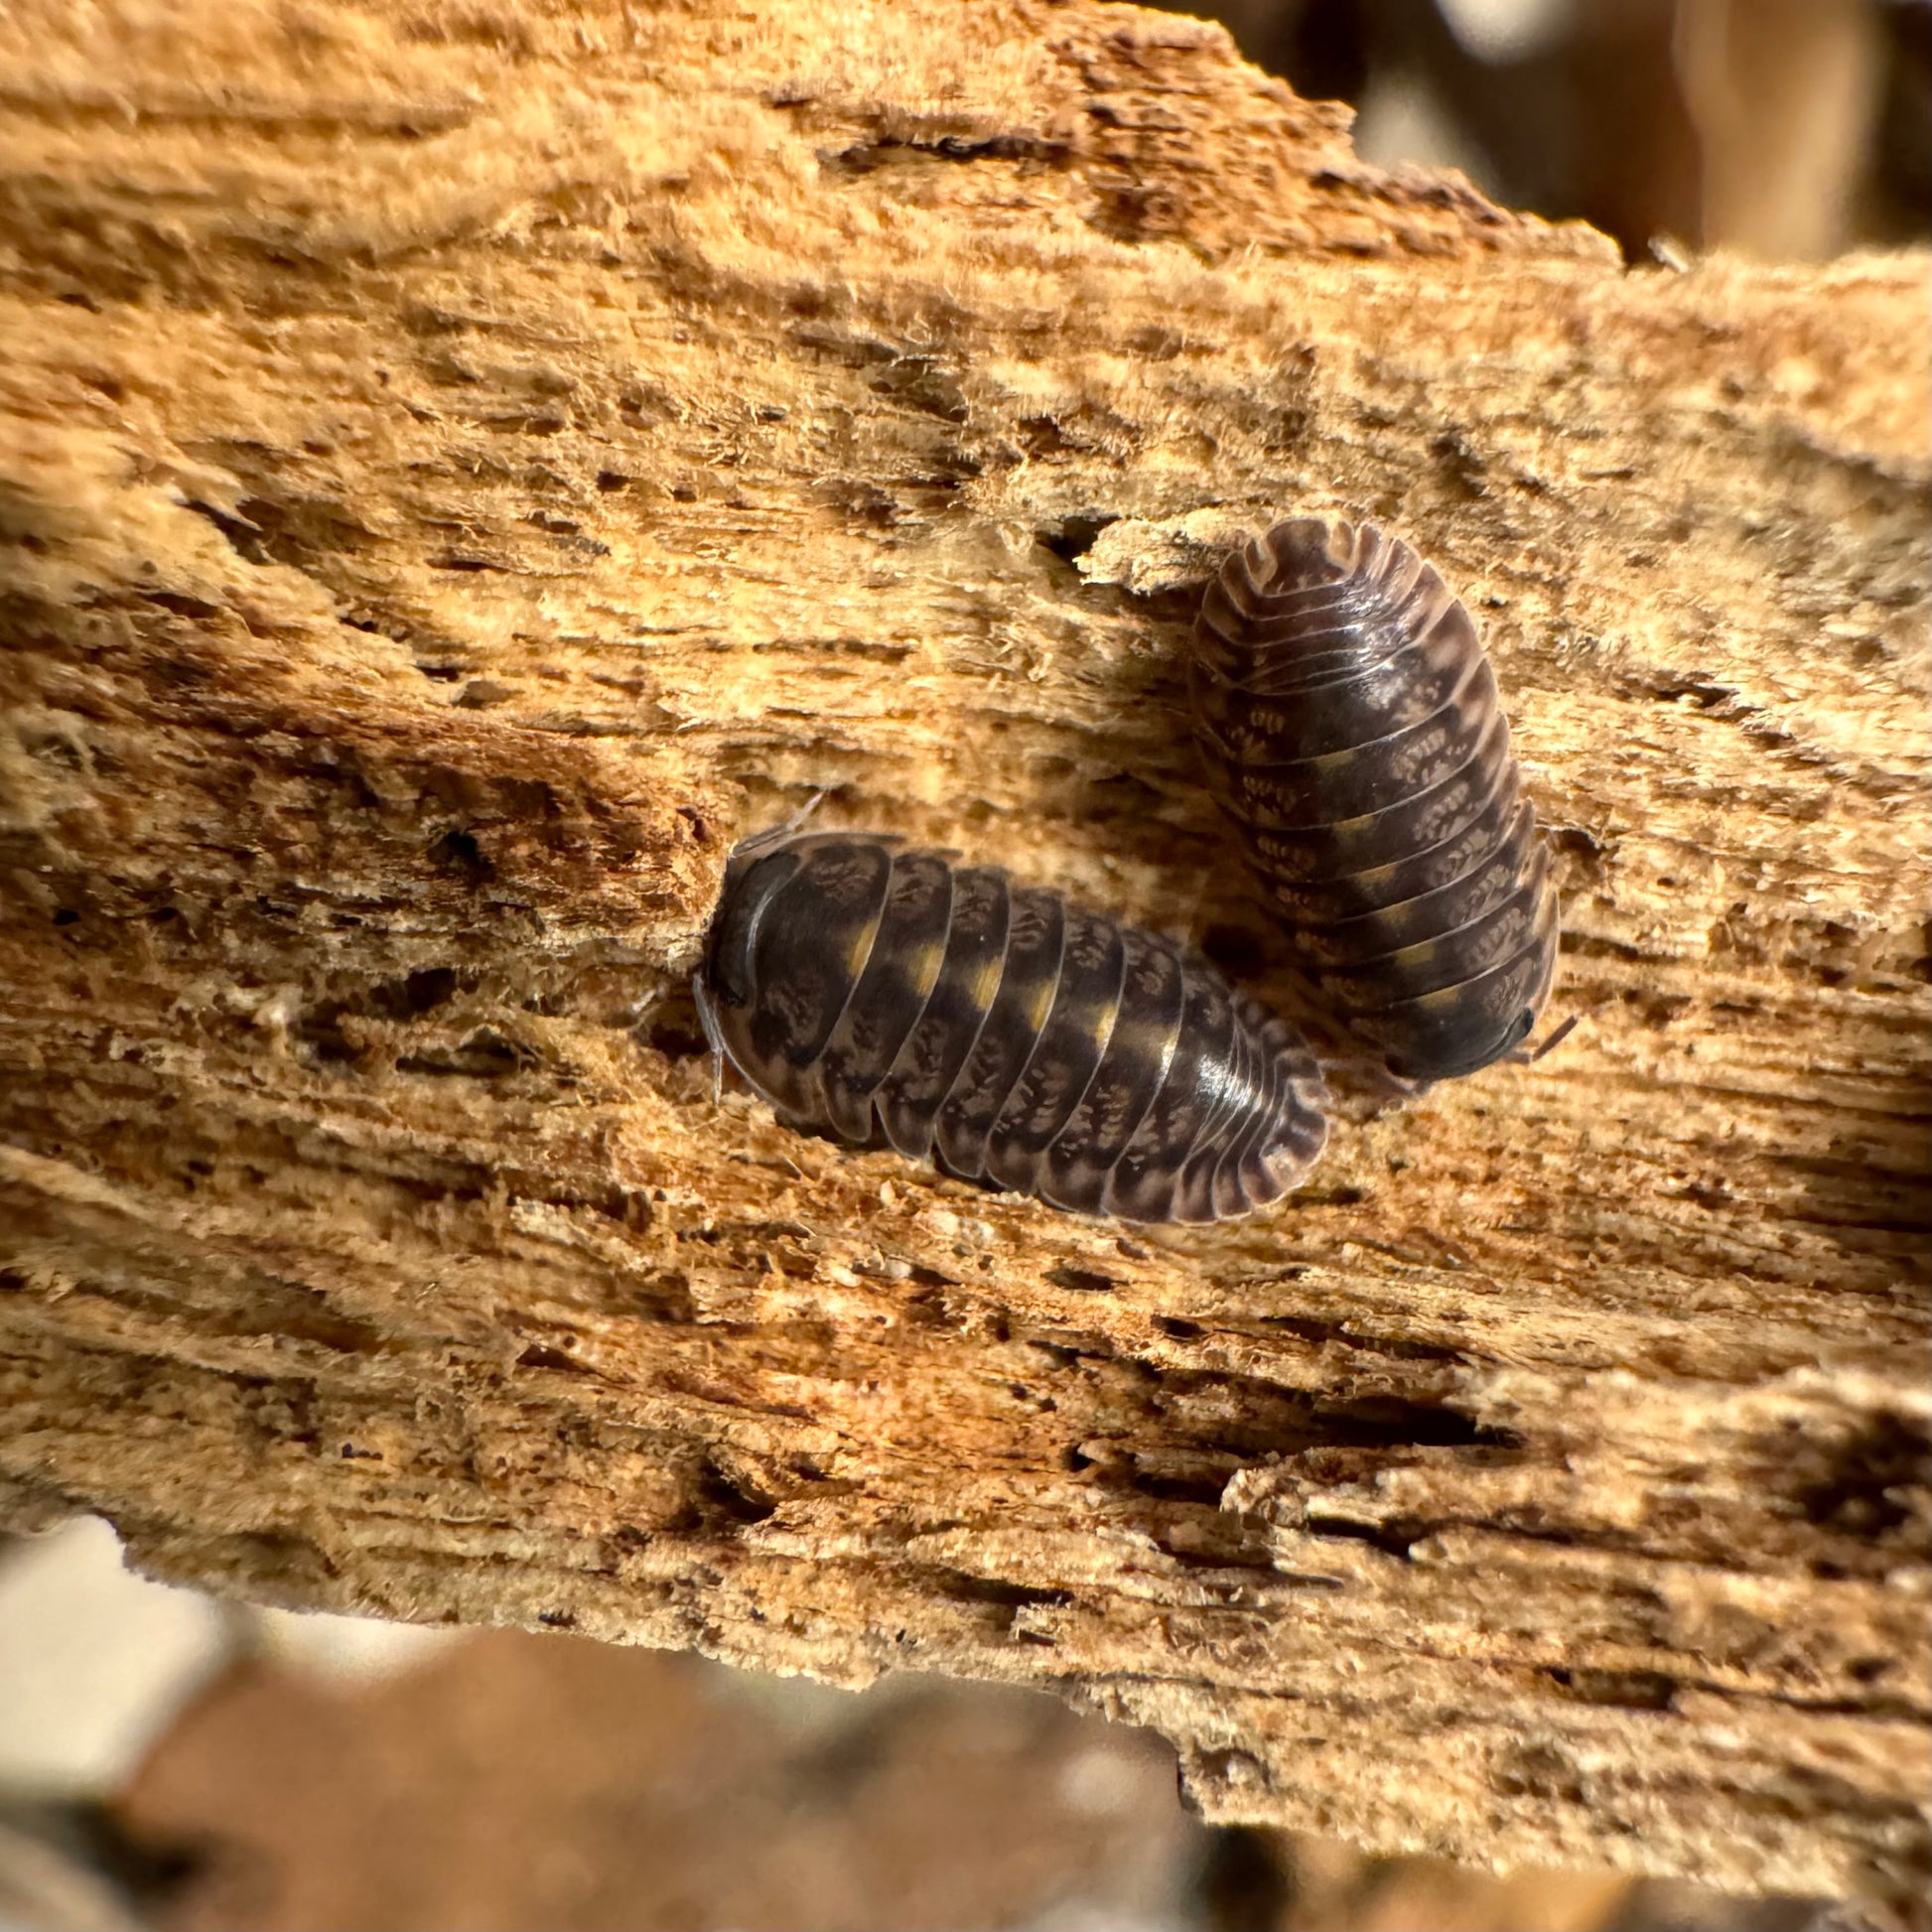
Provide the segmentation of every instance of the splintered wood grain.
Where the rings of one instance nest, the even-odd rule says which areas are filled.
[[[99,1508],[153,1573],[285,1602],[572,1629],[854,1683],[902,1667],[1038,1684],[1171,1736],[1204,1809],[1489,1863],[1599,1863],[1794,1892],[1910,1896],[1927,1850],[1928,301],[1924,258],[1630,271],[1601,237],[1497,210],[1455,179],[1364,169],[1338,109],[1300,101],[1197,23],[1096,4],[413,5],[44,5],[0,21],[0,1466],[21,1509]],[[1563,877],[1565,1046],[1377,1113],[1352,1103],[1310,1186],[1245,1224],[1159,1234],[1082,1220],[790,1133],[711,1080],[685,987],[731,842],[826,791],[823,818],[942,844],[1194,940],[1267,997],[1289,999],[1283,947],[1196,778],[1178,668],[1197,592],[1236,535],[1290,509],[1376,518],[1432,556],[1481,620]]]

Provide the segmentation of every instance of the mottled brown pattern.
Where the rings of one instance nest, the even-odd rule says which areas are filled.
[[[1325,1140],[1322,1078],[1299,1034],[1208,966],[1162,938],[1065,905],[1058,895],[871,835],[782,831],[748,841],[734,857],[713,925],[699,992],[714,1042],[783,1116],[862,1144],[888,1144],[962,1177],[1029,1193],[1067,1209],[1147,1221],[1203,1222],[1233,1217],[1279,1197],[1313,1164]]]
[[[1197,624],[1190,682],[1209,781],[1286,919],[1291,941],[1328,1008],[1398,1080],[1422,1083],[1480,1070],[1517,1046],[1532,1029],[1554,980],[1559,932],[1557,890],[1513,755],[1493,673],[1465,608],[1409,546],[1369,525],[1301,517],[1281,522],[1231,557],[1206,595]]]

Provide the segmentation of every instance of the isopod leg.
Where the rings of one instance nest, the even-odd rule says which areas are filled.
[[[1534,1064],[1539,1062],[1565,1041],[1580,1023],[1582,1015],[1574,1012],[1559,1025],[1543,1042],[1536,1046],[1521,1048],[1511,1057],[1517,1064]]]
[[[749,836],[733,848],[730,858],[735,863],[742,863],[789,840],[815,813],[827,794],[821,787],[790,817],[776,825]]]

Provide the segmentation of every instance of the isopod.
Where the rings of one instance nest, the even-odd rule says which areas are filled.
[[[1232,556],[1206,594],[1195,628],[1189,677],[1195,725],[1210,782],[1284,919],[1291,946],[1324,1006],[1401,1083],[1417,1085],[1473,1072],[1512,1052],[1532,1030],[1555,978],[1560,913],[1547,846],[1522,783],[1492,669],[1468,611],[1411,546],[1369,525],[1298,517],[1280,522]]]
[[[732,854],[695,991],[711,1043],[788,1123],[936,1164],[952,1175],[1034,1195],[1057,1207],[1139,1221],[1204,1222],[1237,1215],[1282,1196],[1313,1164],[1326,1138],[1323,1077],[1306,1042],[1291,1026],[1170,939],[1067,904],[1060,895],[877,834],[783,828],[748,840]]]

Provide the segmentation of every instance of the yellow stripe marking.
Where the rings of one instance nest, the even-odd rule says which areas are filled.
[[[1043,981],[1036,987],[1028,1002],[1027,1017],[1030,1028],[1036,1034],[1043,1027],[1051,1009],[1055,989],[1051,981]]]
[[[983,1014],[989,1009],[997,992],[1004,968],[1004,953],[986,961],[976,973],[968,991],[975,1011]]]
[[[1111,1039],[1122,1003],[1122,993],[1116,993],[1112,999],[1096,1016],[1090,1035],[1097,1046],[1104,1052]]]
[[[883,907],[855,936],[846,956],[846,967],[849,975],[856,978],[862,973],[870,958],[883,916]]]
[[[913,991],[922,998],[929,995],[936,982],[944,958],[945,946],[941,941],[921,947],[909,963],[909,978]]]

